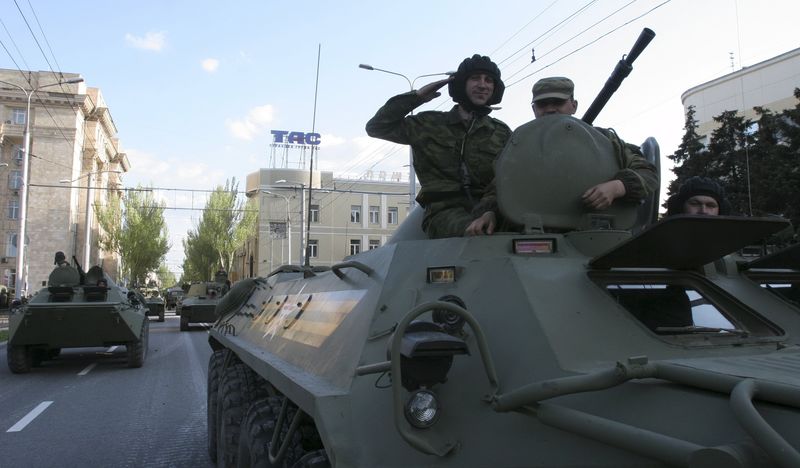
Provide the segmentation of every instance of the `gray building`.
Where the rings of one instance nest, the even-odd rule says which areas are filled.
[[[86,87],[84,83],[62,84],[57,82],[79,79],[79,75],[72,73],[60,74],[0,69],[0,163],[8,164],[0,169],[0,284],[13,289],[15,284],[21,197],[26,122],[30,128],[29,184],[26,223],[27,249],[23,258],[27,269],[27,294],[31,294],[44,286],[53,267],[54,252],[63,250],[69,259],[74,255],[86,270],[92,265],[101,264],[108,273],[116,278],[119,261],[117,257],[99,249],[97,239],[100,233],[95,214],[95,207],[104,205],[110,194],[121,189],[121,175],[129,169],[127,157],[120,149],[116,126],[99,89]]]
[[[332,172],[315,172],[312,178],[306,169],[262,169],[247,176],[246,189],[247,197],[256,199],[259,210],[257,236],[239,251],[233,270],[234,279],[255,276],[264,276],[283,264],[302,265],[304,248],[309,248],[309,258],[311,266],[330,266],[340,262],[347,256],[384,245],[407,215],[409,206],[408,183],[390,180],[335,179]],[[300,208],[308,205],[309,187],[311,187],[310,211]]]

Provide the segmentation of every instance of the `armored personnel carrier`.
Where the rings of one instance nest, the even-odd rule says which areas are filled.
[[[145,301],[144,301],[148,308],[147,316],[157,316],[159,322],[165,322],[165,302],[161,297],[158,289],[150,288],[142,291]]]
[[[166,309],[176,309],[178,303],[185,293],[182,288],[178,287],[174,287],[166,290],[164,296]]]
[[[590,125],[569,116],[546,116],[516,129],[496,166],[500,212],[523,229],[486,236],[428,240],[420,230],[421,210],[415,209],[387,245],[351,257],[326,272],[284,273],[286,280],[259,278],[239,281],[217,307],[218,320],[210,331],[211,356],[208,377],[208,447],[211,458],[223,466],[379,466],[383,467],[632,466],[800,466],[800,306],[800,260],[797,246],[751,261],[742,261],[737,251],[787,227],[788,221],[769,218],[678,216],[656,221],[657,195],[642,206],[617,203],[604,212],[587,211],[579,199],[586,188],[610,179],[618,169],[608,140]],[[650,138],[642,147],[649,160],[658,161],[658,145]]]
[[[57,357],[62,348],[91,347],[105,347],[115,345],[126,345],[128,367],[142,367],[147,354],[149,322],[146,318],[147,307],[141,294],[120,288],[99,266],[93,266],[84,274],[74,267],[65,264],[55,268],[50,274],[47,287],[41,289],[26,303],[11,308],[9,320],[9,336],[7,354],[9,368],[15,373],[26,373],[43,361]]]
[[[227,283],[227,273],[223,270],[219,270],[215,276],[215,282],[202,282],[192,284],[186,294],[178,303],[176,307],[176,314],[180,315],[180,331],[188,331],[191,323],[211,323],[216,320],[215,309],[219,301],[227,292],[229,287]]]

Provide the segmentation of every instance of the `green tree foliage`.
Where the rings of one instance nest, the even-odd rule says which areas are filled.
[[[156,274],[159,279],[161,283],[161,287],[165,288],[174,286],[176,283],[176,278],[174,273],[168,269],[167,264],[162,262],[157,269]]]
[[[96,207],[98,221],[105,232],[97,241],[104,250],[118,253],[122,260],[123,275],[129,278],[135,284],[145,284],[147,273],[156,271],[170,247],[168,240],[168,232],[164,218],[164,205],[155,200],[151,192],[137,186],[137,190],[127,191],[125,197],[110,196],[107,207]]]
[[[185,256],[183,281],[209,281],[220,267],[230,272],[235,251],[246,239],[254,234],[257,218],[257,210],[252,203],[246,203],[238,198],[238,185],[235,178],[226,182],[225,187],[217,186],[210,196],[197,227],[189,232],[184,242]]]
[[[790,219],[795,227],[800,226],[800,89],[795,89],[794,95],[799,100],[794,109],[789,109],[777,114],[760,107],[753,108],[758,116],[755,120],[746,119],[732,111],[725,111],[713,119],[720,125],[712,132],[708,145],[704,148],[698,135],[694,109],[690,108],[687,113],[684,137],[677,151],[668,157],[675,162],[674,172],[677,178],[670,184],[668,194],[673,195],[687,178],[697,175],[717,179],[725,189],[734,213],[756,216],[767,216],[778,215]]]

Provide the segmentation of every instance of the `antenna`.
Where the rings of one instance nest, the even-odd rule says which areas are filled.
[[[310,255],[309,248],[309,241],[311,218],[312,190],[313,182],[314,152],[316,145],[312,145],[311,148],[308,191],[308,199],[307,206],[303,208],[306,209],[306,230],[304,250],[304,261],[303,266],[307,268],[309,267],[309,259]],[[318,46],[318,57],[316,74],[315,91],[314,106],[312,120],[312,133],[315,133],[315,126],[318,90],[319,74],[319,68],[321,52],[321,43]]]
[[[734,57],[734,53],[733,52],[729,52],[730,63],[732,72],[735,71]]]

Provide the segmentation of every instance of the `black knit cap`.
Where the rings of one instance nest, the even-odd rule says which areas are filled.
[[[501,72],[497,65],[487,56],[483,56],[476,54],[471,57],[464,59],[459,66],[453,80],[448,83],[448,91],[453,100],[465,108],[470,111],[477,110],[475,105],[470,101],[466,94],[466,81],[469,76],[476,73],[485,73],[494,79],[494,87],[493,94],[487,102],[485,106],[479,106],[485,108],[490,105],[500,103],[504,94],[505,86],[501,79]]]
[[[702,195],[709,196],[715,199],[719,206],[719,215],[729,215],[731,211],[731,206],[726,197],[724,188],[718,183],[710,178],[694,176],[685,181],[680,187],[677,193],[671,196],[667,202],[667,216],[672,215],[681,214],[684,212],[683,207],[684,203],[689,199],[695,196]]]
[[[66,258],[64,253],[61,251],[57,251],[55,254],[54,263],[55,265],[59,265],[66,262]]]

